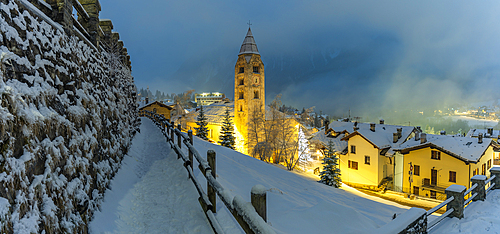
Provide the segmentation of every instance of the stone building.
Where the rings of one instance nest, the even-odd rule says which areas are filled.
[[[258,113],[263,120],[265,117],[265,85],[264,66],[259,52],[250,28],[249,28],[247,34],[242,44],[235,67],[235,78],[234,111],[234,122],[236,129],[244,139],[249,139],[248,132],[249,117],[251,113]],[[248,153],[248,149],[253,147],[246,144],[244,147],[243,153]]]

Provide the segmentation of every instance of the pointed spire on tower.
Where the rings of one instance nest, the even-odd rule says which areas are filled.
[[[247,34],[242,44],[239,55],[240,54],[259,54],[255,41],[250,28],[251,25],[250,22],[248,23],[249,27]]]

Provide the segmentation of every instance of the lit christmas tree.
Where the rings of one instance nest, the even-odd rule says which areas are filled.
[[[208,128],[206,127],[208,123],[207,124],[207,119],[205,115],[203,110],[203,106],[201,106],[200,109],[200,111],[198,115],[196,123],[199,127],[194,129],[196,130],[196,136],[204,140],[208,140]]]
[[[309,145],[302,128],[299,129],[298,138],[298,142],[299,146],[298,150],[299,156],[299,166],[303,168],[305,171],[305,167],[312,159],[310,153]]]
[[[218,143],[223,146],[230,148],[234,150],[235,148],[235,137],[233,136],[234,132],[234,128],[230,117],[230,112],[228,108],[226,108],[225,114],[219,138],[220,141]]]
[[[337,188],[341,187],[341,182],[342,182],[340,177],[341,175],[340,169],[338,167],[338,160],[337,156],[334,152],[333,142],[329,141],[328,149],[325,150],[325,156],[323,159],[323,169],[320,173],[320,177],[321,179],[319,182],[323,183],[327,185],[336,187]]]

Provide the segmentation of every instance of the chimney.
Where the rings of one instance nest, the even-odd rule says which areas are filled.
[[[398,137],[398,133],[393,133],[393,143],[396,143],[397,142],[399,138]]]
[[[357,126],[353,126],[353,130],[356,131],[359,129]]]
[[[441,130],[443,131],[440,131],[440,135],[446,135],[446,131],[445,130]]]
[[[397,128],[398,139],[402,137],[402,128]]]
[[[421,127],[422,126],[416,126],[417,131],[422,132]]]
[[[380,124],[384,124],[384,119],[380,119]]]
[[[483,135],[484,134],[480,133],[478,135],[478,143],[481,144],[483,143]]]
[[[491,127],[487,129],[487,133],[491,136],[493,135],[493,127],[492,129]]]
[[[375,123],[370,123],[370,130],[373,132],[375,132],[375,125],[376,127]]]
[[[416,133],[414,139],[415,137],[415,141],[419,141],[420,139],[420,134],[422,133],[418,132]]]
[[[426,141],[426,134],[425,133],[421,133],[420,136],[420,138],[421,144],[426,143],[427,139]]]

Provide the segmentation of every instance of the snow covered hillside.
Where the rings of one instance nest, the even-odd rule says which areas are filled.
[[[259,183],[267,188],[268,222],[277,233],[368,233],[392,220],[393,213],[403,213],[408,208],[376,198],[369,198],[348,188],[338,189],[318,183],[316,179],[312,179],[263,162],[229,149],[203,141],[195,137],[194,145],[203,156],[209,148],[217,152],[217,179],[232,196],[241,195],[246,201],[250,201],[250,192],[252,187]],[[190,229],[179,229],[179,223],[186,215],[191,220],[185,224],[186,228],[191,222],[202,233],[202,223],[207,222],[200,205],[196,200],[198,196],[194,187],[187,177],[187,173],[182,164],[159,131],[149,119],[143,118],[140,134],[134,139],[132,149],[125,160],[126,164],[111,185],[111,189],[105,195],[101,211],[96,214],[90,228],[95,233],[138,233],[146,231],[154,233],[190,233],[197,232]],[[226,233],[243,233],[220,200],[218,200],[216,216]],[[203,186],[207,182],[199,170],[195,170],[196,176]]]
[[[138,124],[135,88],[128,66],[113,66],[110,62],[111,55],[73,36],[68,36],[59,24],[50,19],[26,0],[0,0],[0,203],[1,233],[86,233],[87,223],[96,209],[109,181],[118,169],[122,158],[129,146]]]

